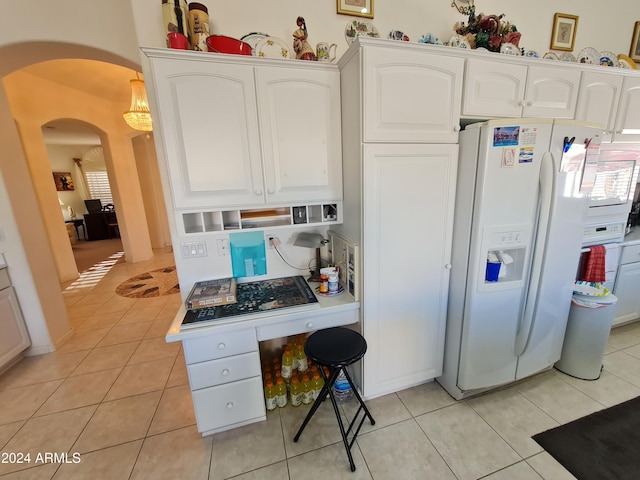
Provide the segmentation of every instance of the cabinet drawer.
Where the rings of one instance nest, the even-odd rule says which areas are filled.
[[[199,432],[204,432],[232,425],[238,423],[265,416],[265,410],[261,377],[254,377],[249,379],[199,390],[192,393],[198,428]]]
[[[243,379],[261,375],[260,362],[260,358],[258,352],[250,352],[250,353],[228,357],[190,365],[187,366],[191,389],[196,390],[213,386],[234,382]]]
[[[240,331],[221,334],[204,336],[200,338],[189,339],[183,341],[183,345],[185,356],[185,360],[188,365],[214,359],[246,353],[258,350],[258,345],[254,329],[245,329]]]
[[[311,315],[306,318],[297,320],[279,323],[257,328],[258,340],[265,340],[314,331],[321,329],[343,325],[357,323],[358,319],[358,308],[346,311],[322,315]]]
[[[623,249],[620,261],[620,264],[625,264],[637,262],[640,262],[640,244],[638,245],[625,246]]]

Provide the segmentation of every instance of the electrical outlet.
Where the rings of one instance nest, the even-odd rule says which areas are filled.
[[[217,239],[217,244],[218,256],[228,256],[229,254],[229,239],[227,238],[221,238]]]
[[[268,249],[273,249],[275,244],[276,247],[280,245],[280,241],[278,237],[275,234],[265,233],[265,241]]]

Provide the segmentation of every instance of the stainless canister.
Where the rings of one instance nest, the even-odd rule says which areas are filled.
[[[189,3],[189,27],[193,50],[208,51],[206,40],[210,34],[208,10],[206,6],[200,3]]]

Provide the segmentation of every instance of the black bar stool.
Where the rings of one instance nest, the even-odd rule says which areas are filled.
[[[331,400],[349,460],[351,471],[355,471],[356,467],[351,454],[351,448],[367,416],[373,426],[375,421],[357,391],[350,377],[346,367],[361,359],[367,350],[366,340],[358,333],[350,329],[338,327],[316,331],[307,339],[304,350],[308,358],[318,365],[320,373],[324,380],[323,388],[311,408],[294,438],[294,442],[297,442],[304,429],[328,394]],[[332,386],[342,370],[343,371],[359,404],[359,408],[350,423],[346,432],[344,427]],[[348,438],[361,412],[364,412],[361,419],[350,442]],[[328,367],[330,372],[328,378],[323,367]]]

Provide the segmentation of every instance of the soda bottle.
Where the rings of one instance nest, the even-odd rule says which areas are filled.
[[[313,394],[310,380],[308,375],[303,375],[302,380],[302,389],[303,393],[302,397],[302,401],[304,404],[308,404],[312,403],[313,399]]]
[[[302,389],[301,385],[298,380],[297,376],[293,376],[291,380],[290,389],[291,405],[295,407],[300,405],[302,402]]]
[[[282,357],[281,370],[281,374],[283,379],[287,380],[291,379],[293,368],[293,355],[290,349],[286,347]]]
[[[295,355],[297,366],[298,371],[303,372],[301,371],[306,371],[308,368],[307,358],[305,352],[304,352],[302,344],[298,344],[296,348]]]
[[[277,379],[275,388],[276,392],[276,402],[278,407],[285,407],[287,404],[287,389],[283,379],[281,377]]]
[[[276,398],[276,394],[273,383],[270,379],[266,384],[265,389],[265,398],[266,406],[267,410],[273,410],[277,407]]]

